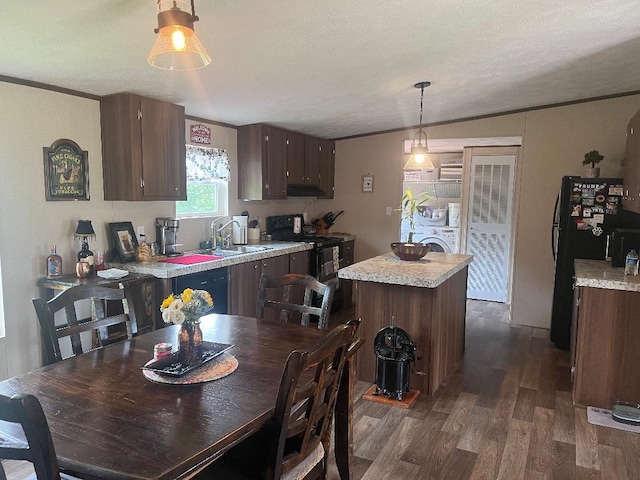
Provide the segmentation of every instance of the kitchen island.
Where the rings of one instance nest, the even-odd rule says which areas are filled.
[[[369,259],[339,270],[338,278],[356,281],[356,317],[361,319],[361,336],[366,342],[357,355],[357,379],[371,383],[375,382],[376,370],[376,360],[373,347],[375,336],[379,330],[392,324],[394,317],[397,326],[405,331],[417,345],[415,366],[411,375],[411,387],[427,394],[434,394],[449,375],[453,373],[459,364],[464,352],[467,272],[473,256],[432,252],[422,259],[414,262],[403,261],[390,253]]]
[[[574,403],[583,406],[591,406],[610,409],[615,401],[640,402],[640,377],[637,373],[640,356],[637,340],[640,336],[640,323],[637,318],[640,307],[640,276],[624,276],[624,268],[613,268],[610,262],[580,259],[574,261],[575,273],[575,285],[571,337],[571,353]]]

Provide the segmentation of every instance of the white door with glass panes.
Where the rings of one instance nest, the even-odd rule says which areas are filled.
[[[466,253],[474,256],[469,268],[467,292],[467,298],[502,302],[506,302],[509,296],[508,292],[511,269],[512,228],[515,180],[516,155],[479,155],[471,154],[466,223]]]

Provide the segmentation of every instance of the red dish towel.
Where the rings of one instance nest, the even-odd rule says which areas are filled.
[[[223,256],[194,254],[195,255],[191,255],[169,258],[161,260],[159,261],[162,262],[177,264],[192,264],[205,262],[217,260],[224,258]]]

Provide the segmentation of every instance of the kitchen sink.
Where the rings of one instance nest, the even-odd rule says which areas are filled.
[[[236,245],[232,245],[222,250],[223,252],[226,251],[244,253],[251,253],[269,250],[273,249],[273,247],[259,246]]]
[[[273,249],[273,247],[259,246],[235,245],[232,245],[223,249],[203,249],[195,250],[189,253],[212,255],[216,255],[229,256],[237,255],[245,253],[252,253],[269,250]]]

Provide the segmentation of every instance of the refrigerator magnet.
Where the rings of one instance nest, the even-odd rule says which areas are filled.
[[[583,197],[582,200],[582,205],[585,206],[593,206],[594,204],[594,197]]]
[[[608,195],[613,196],[622,196],[623,194],[623,186],[621,185],[610,185]]]
[[[595,200],[596,203],[600,204],[604,203],[605,199],[605,195],[601,194],[597,194],[599,195],[596,195]]]
[[[580,217],[581,215],[581,205],[573,205],[572,208],[571,216],[574,217]]]
[[[604,214],[594,214],[593,217],[593,221],[598,224],[603,224],[604,222]]]
[[[586,218],[592,217],[592,209],[589,207],[585,207],[587,208],[583,208],[583,214],[582,216]]]

